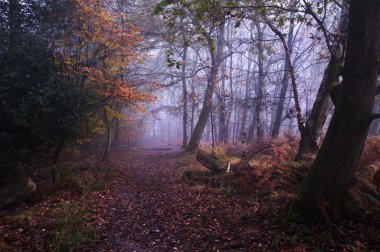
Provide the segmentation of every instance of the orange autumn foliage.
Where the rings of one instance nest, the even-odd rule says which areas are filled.
[[[127,81],[125,77],[125,70],[133,64],[142,63],[143,60],[137,50],[142,39],[139,29],[129,21],[122,5],[117,0],[74,0],[76,8],[72,10],[69,17],[71,21],[62,39],[58,42],[61,49],[60,53],[65,61],[67,74],[77,76],[77,81],[85,88],[93,90],[94,92],[103,97],[109,102],[117,100],[126,100],[129,102],[151,101],[153,98],[149,95],[141,92],[132,84]]]

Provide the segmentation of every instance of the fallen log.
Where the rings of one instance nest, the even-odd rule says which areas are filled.
[[[214,173],[218,173],[222,172],[223,168],[223,165],[218,161],[214,155],[210,154],[203,150],[198,150],[196,157],[197,161],[198,161],[212,172]]]

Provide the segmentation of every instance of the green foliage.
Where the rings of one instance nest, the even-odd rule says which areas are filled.
[[[193,44],[199,44],[202,46],[209,46],[210,51],[214,51],[215,47],[213,39],[215,35],[215,28],[220,24],[225,21],[227,15],[232,14],[226,9],[222,8],[222,4],[220,1],[212,0],[197,0],[193,1],[183,0],[161,0],[156,6],[154,12],[155,15],[161,15],[166,26],[169,30],[173,31],[176,35],[168,35],[166,39],[171,45],[180,44],[187,47]],[[171,67],[181,68],[181,64],[174,59],[172,54],[167,54],[167,65]]]
[[[58,219],[57,232],[55,232],[52,238],[50,243],[50,247],[51,251],[73,251],[79,249],[82,245],[87,244],[94,244],[97,240],[97,234],[95,228],[90,224],[90,220],[87,218],[85,218],[86,214],[83,209],[77,203],[63,202],[58,207],[58,211],[62,211],[62,216]]]
[[[27,164],[36,153],[40,153],[51,154],[55,148],[62,143],[74,142],[78,138],[82,137],[89,133],[90,117],[93,112],[91,105],[96,95],[84,89],[70,76],[64,74],[65,67],[57,56],[56,51],[52,43],[53,39],[51,29],[62,29],[62,24],[58,23],[64,12],[61,13],[66,7],[57,3],[46,0],[44,5],[39,6],[32,1],[21,5],[17,0],[18,7],[11,9],[6,2],[1,1],[0,8],[4,7],[5,11],[0,20],[0,123],[0,173],[4,173],[14,165],[8,165],[12,160],[21,161]],[[52,21],[54,15],[57,23]],[[68,6],[71,1],[66,1]]]

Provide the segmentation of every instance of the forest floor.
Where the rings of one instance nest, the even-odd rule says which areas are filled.
[[[112,162],[106,163],[106,167],[95,165],[98,174],[78,174],[74,177],[83,179],[75,183],[66,181],[65,190],[58,191],[51,195],[44,195],[37,203],[27,204],[0,213],[0,251],[177,251],[312,251],[316,248],[326,251],[380,251],[380,240],[376,230],[376,224],[366,219],[360,220],[355,216],[343,226],[344,235],[335,234],[321,229],[310,229],[302,226],[303,238],[296,235],[280,233],[278,231],[285,213],[286,201],[273,199],[271,195],[263,193],[238,193],[228,186],[212,186],[200,183],[191,184],[183,178],[183,172],[187,170],[197,172],[205,170],[192,159],[177,153],[146,151],[115,151]]]
[[[240,249],[252,251],[256,249],[262,251],[270,249],[274,225],[272,221],[263,219],[258,216],[254,218],[253,213],[257,212],[257,201],[251,196],[238,197],[224,194],[219,191],[202,186],[192,186],[185,184],[182,178],[182,173],[176,166],[177,162],[176,158],[166,154],[148,153],[141,153],[137,155],[131,155],[126,152],[124,157],[120,155],[126,167],[124,177],[120,178],[119,186],[115,191],[115,198],[109,203],[109,210],[105,217],[107,223],[104,227],[104,244],[99,245],[98,250],[131,251],[144,251],[151,250],[156,251],[191,250],[208,251]]]

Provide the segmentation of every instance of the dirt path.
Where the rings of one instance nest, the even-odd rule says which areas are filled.
[[[175,250],[184,251],[261,251],[268,250],[271,236],[268,226],[269,222],[256,218],[251,214],[255,206],[254,202],[247,198],[240,198],[232,197],[216,191],[187,185],[181,179],[182,175],[175,166],[174,159],[152,152],[135,154],[123,153],[118,155],[124,160],[125,174],[120,180],[113,199],[109,204],[109,210],[104,218],[108,224],[104,229],[103,240],[97,250],[101,251],[171,251]],[[256,222],[262,222],[259,226]]]

